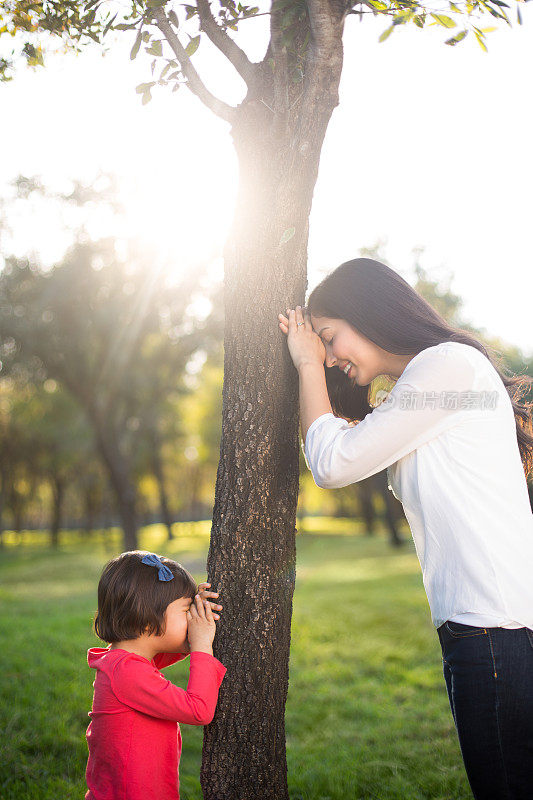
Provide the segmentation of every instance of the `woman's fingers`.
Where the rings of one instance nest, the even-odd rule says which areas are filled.
[[[298,323],[304,323],[306,329],[312,328],[309,313],[305,307],[300,306],[296,306],[296,309],[286,309],[286,316],[280,313],[278,316],[280,329],[287,334],[291,331],[298,330]]]
[[[302,307],[298,305],[295,310],[295,317],[296,325],[299,327],[300,323],[304,323],[304,319],[302,311]]]

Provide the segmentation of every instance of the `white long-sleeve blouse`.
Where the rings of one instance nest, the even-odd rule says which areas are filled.
[[[458,342],[445,342],[422,350],[409,362],[385,400],[355,425],[328,412],[315,419],[309,427],[303,448],[307,464],[319,488],[339,488],[364,479],[386,468],[391,491],[402,504],[411,530],[421,567],[433,623],[437,627],[450,619],[472,625],[533,628],[533,518],[516,435],[515,419],[507,389],[489,360],[474,347]]]

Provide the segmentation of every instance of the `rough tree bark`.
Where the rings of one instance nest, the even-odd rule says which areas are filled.
[[[197,0],[200,27],[233,64],[248,85],[248,94],[237,110],[216,99],[201,82],[162,9],[154,8],[154,16],[179,60],[190,89],[217,114],[230,122],[239,163],[240,183],[233,227],[225,251],[225,345],[222,435],[208,564],[208,579],[221,594],[224,607],[215,642],[215,653],[227,667],[214,720],[205,730],[201,783],[206,800],[288,799],[285,745],[284,710],[287,693],[291,614],[295,577],[295,528],[298,487],[298,382],[277,317],[278,313],[305,301],[308,223],[322,145],[331,114],[338,103],[338,89],[342,67],[342,31],[348,6],[331,0],[310,0],[299,6],[288,43],[283,4],[273,4],[271,15],[271,41],[263,62],[254,65],[216,23],[205,0]]]

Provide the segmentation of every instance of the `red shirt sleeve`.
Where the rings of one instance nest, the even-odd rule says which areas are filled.
[[[205,725],[212,721],[218,698],[218,693],[226,668],[212,655],[196,651],[191,653],[189,679],[186,690],[176,686],[162,675],[148,660],[134,654],[129,654],[117,662],[110,678],[112,690],[120,702],[138,711],[154,717],[194,725]]]
[[[191,654],[173,653],[159,653],[152,659],[158,669],[162,669],[175,663],[180,660],[182,660]]]

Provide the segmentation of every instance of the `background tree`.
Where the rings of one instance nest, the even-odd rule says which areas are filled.
[[[132,243],[120,256],[114,239],[91,241],[80,234],[61,263],[47,272],[26,259],[8,258],[0,280],[0,335],[4,341],[4,372],[22,359],[36,358],[41,376],[56,380],[66,389],[84,411],[94,434],[96,446],[110,478],[122,524],[126,549],[135,549],[137,545],[137,522],[135,476],[137,454],[143,435],[154,444],[163,405],[171,393],[177,391],[187,362],[200,347],[209,348],[211,340],[218,338],[220,322],[215,317],[193,324],[188,309],[199,287],[200,267],[181,281],[171,280],[161,264],[154,270],[152,253],[144,252],[139,243]],[[159,440],[151,466],[160,470]],[[77,199],[84,194],[78,186]],[[60,493],[60,484],[56,481],[55,490]],[[87,199],[95,194],[87,192]]]
[[[343,53],[341,40],[347,14],[381,13],[390,23],[380,38],[385,40],[399,25],[412,23],[420,28],[434,24],[455,30],[459,19],[465,26],[446,41],[454,46],[472,32],[483,47],[485,34],[478,21],[485,13],[509,22],[503,0],[467,0],[463,3],[446,2],[439,11],[413,0],[363,0],[356,5],[338,0],[276,0],[270,11],[270,40],[263,60],[254,64],[227,31],[235,31],[242,19],[259,14],[258,8],[224,0],[212,7],[208,0],[199,0],[184,7],[157,0],[131,4],[126,13],[114,14],[99,0],[34,4],[27,0],[13,1],[5,9],[4,33],[20,32],[24,53],[32,65],[42,62],[42,46],[35,34],[42,32],[60,37],[77,49],[90,40],[102,41],[111,29],[135,32],[132,59],[142,46],[154,57],[153,78],[137,88],[146,103],[155,84],[186,85],[208,108],[230,124],[239,163],[240,183],[233,225],[225,252],[225,350],[222,435],[208,567],[209,579],[223,593],[225,613],[218,632],[216,652],[228,667],[215,719],[205,732],[202,784],[206,799],[287,798],[284,717],[287,690],[291,611],[295,572],[295,520],[298,490],[298,440],[297,377],[277,326],[277,313],[305,300],[308,222],[323,140],[332,113],[337,104]],[[212,95],[191,61],[202,38],[207,39],[231,62],[247,87],[246,98],[237,108]],[[10,64],[6,58],[3,73],[9,76]]]

